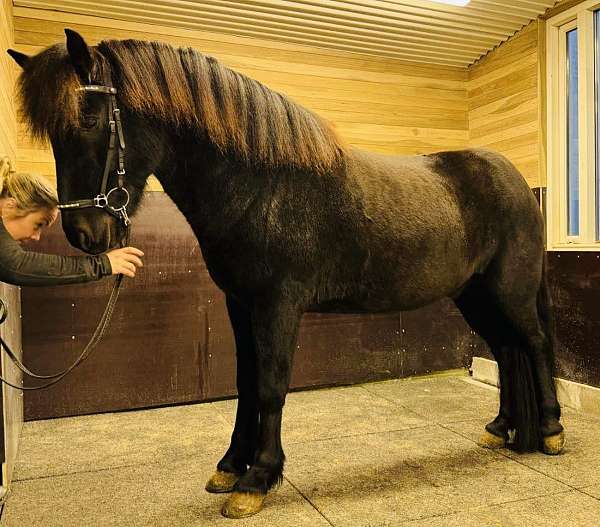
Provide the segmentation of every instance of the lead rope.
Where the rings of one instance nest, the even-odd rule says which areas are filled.
[[[44,384],[33,387],[19,386],[11,382],[0,376],[0,381],[12,387],[20,390],[29,391],[43,389],[53,385],[57,383],[61,380],[80,364],[89,357],[91,353],[102,338],[111,319],[119,294],[120,287],[124,276],[120,273],[116,278],[107,305],[93,334],[90,340],[74,363],[66,369],[58,373],[49,375],[41,375],[31,372],[16,356],[0,335],[0,346],[5,350],[6,354],[22,373],[33,378],[42,379],[54,379]],[[8,309],[4,303],[0,298],[0,325],[4,323],[8,314]],[[126,247],[129,242],[130,229],[127,227],[125,242]]]

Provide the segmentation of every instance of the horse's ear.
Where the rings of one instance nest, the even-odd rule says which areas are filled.
[[[17,63],[21,68],[25,68],[25,67],[30,59],[30,57],[29,56],[25,54],[12,49],[8,49],[7,52]]]
[[[91,82],[91,76],[93,65],[92,53],[91,50],[80,34],[70,29],[66,28],[64,29],[67,39],[67,49],[73,64],[77,73],[84,82]]]

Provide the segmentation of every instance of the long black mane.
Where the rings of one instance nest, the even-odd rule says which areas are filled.
[[[177,127],[184,127],[205,135],[218,149],[256,167],[284,167],[322,171],[335,167],[344,157],[345,147],[328,122],[285,96],[252,79],[225,67],[212,57],[206,56],[191,48],[178,48],[162,43],[133,40],[107,40],[96,47],[99,66],[95,81],[102,82],[102,63],[109,65],[114,86],[118,89],[118,98],[126,108]],[[20,78],[19,85],[24,113],[34,137],[43,138],[78,124],[81,106],[80,82],[64,45],[58,44],[33,57]]]

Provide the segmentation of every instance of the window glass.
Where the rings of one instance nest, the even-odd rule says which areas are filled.
[[[579,236],[579,160],[578,127],[579,122],[578,115],[578,53],[577,28],[566,33],[567,41],[567,203],[568,225],[568,236]]]

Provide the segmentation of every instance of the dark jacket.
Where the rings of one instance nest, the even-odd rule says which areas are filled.
[[[97,280],[105,276],[110,275],[112,271],[109,259],[106,254],[95,256],[64,256],[26,251],[11,236],[6,229],[2,221],[0,219],[0,281],[21,286],[46,286],[81,283]]]

